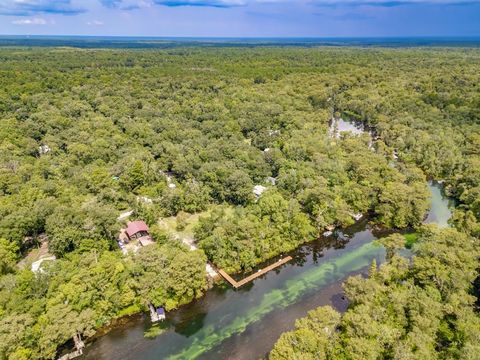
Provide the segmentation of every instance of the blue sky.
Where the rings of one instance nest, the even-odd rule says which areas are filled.
[[[404,36],[480,36],[480,1],[444,0],[431,1],[425,0],[348,0],[344,1],[332,0],[49,0],[0,0],[0,34],[43,35],[108,35],[131,36],[268,37],[321,37]]]

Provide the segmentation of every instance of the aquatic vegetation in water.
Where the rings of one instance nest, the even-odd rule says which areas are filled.
[[[261,303],[244,314],[240,314],[224,327],[219,323],[205,327],[193,336],[191,344],[178,353],[169,357],[169,359],[193,359],[210,350],[235,334],[243,332],[249,325],[259,320],[269,313],[277,309],[285,308],[294,303],[308,292],[312,292],[348,276],[351,272],[358,271],[368,266],[374,258],[383,259],[385,249],[373,243],[368,243],[350,252],[324,262],[318,266],[293,278],[286,282],[284,287],[273,290],[265,294]]]
[[[151,327],[144,332],[144,337],[152,339],[157,337],[167,331],[169,326],[168,325],[167,323],[158,323],[151,326]]]

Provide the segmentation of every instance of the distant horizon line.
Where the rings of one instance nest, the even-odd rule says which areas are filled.
[[[120,38],[143,39],[217,39],[221,40],[230,39],[253,39],[251,40],[257,39],[261,40],[270,39],[274,40],[279,39],[281,40],[286,39],[296,40],[300,39],[305,40],[332,39],[447,39],[452,40],[459,39],[476,39],[480,40],[480,35],[469,35],[465,36],[453,35],[415,35],[411,36],[407,35],[385,36],[374,35],[370,36],[173,36],[151,35],[93,35],[47,34],[49,35],[41,34],[0,34],[1,38],[11,37],[24,38],[30,38],[34,37],[45,38],[56,38],[60,37],[79,38]]]
[[[423,47],[453,47],[480,48],[480,36],[390,36],[334,37],[213,37],[161,36],[132,36],[110,35],[0,35],[0,48],[15,46],[48,47],[101,48],[163,49],[168,48],[191,47],[304,47],[308,48],[317,47],[330,47],[334,46],[343,47],[347,46],[360,47],[388,47],[392,48]]]

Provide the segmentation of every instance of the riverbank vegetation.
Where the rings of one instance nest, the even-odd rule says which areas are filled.
[[[431,359],[477,359],[480,349],[480,320],[475,305],[478,299],[471,285],[478,276],[478,240],[453,229],[438,229],[435,225],[421,228],[418,241],[413,249],[414,257],[412,262],[395,253],[381,267],[372,266],[368,278],[357,276],[349,278],[344,285],[346,295],[350,301],[349,309],[342,315],[329,306],[318,308],[310,312],[306,318],[297,320],[295,330],[283,334],[270,354],[269,359]]]
[[[64,344],[77,332],[86,336],[94,335],[96,329],[109,324],[111,319],[133,314],[147,308],[149,301],[156,306],[165,306],[166,310],[170,310],[201,296],[206,289],[205,258],[199,251],[190,252],[177,242],[160,246],[155,245],[140,249],[137,255],[124,257],[120,252],[77,250],[57,261],[49,263],[38,274],[26,269],[2,276],[1,281],[0,302],[2,310],[0,314],[0,352],[2,358],[17,359],[40,358],[54,358],[59,345]]]
[[[420,225],[428,207],[427,176],[444,180],[447,192],[459,202],[452,221],[458,230],[476,237],[480,236],[480,143],[479,50],[467,49],[241,49],[100,50],[17,48],[0,50],[0,329],[2,358],[52,358],[74,329],[87,336],[116,316],[140,311],[146,298],[170,309],[196,298],[205,290],[205,258],[231,272],[249,270],[263,260],[290,250],[330,228],[351,225],[358,214],[368,214],[374,222],[384,227],[403,229]],[[115,240],[122,224],[116,219],[122,211],[132,209],[135,217],[146,221],[160,244],[133,257],[122,257]],[[157,219],[176,216],[177,226],[188,215],[207,211],[193,231],[201,251],[190,252],[167,237]],[[368,124],[374,131],[357,136],[342,133],[338,139],[329,135],[329,122],[334,113]],[[16,263],[42,241],[48,243],[49,252],[58,258],[36,274]],[[257,184],[267,189],[259,196],[252,191]]]
[[[480,214],[478,205],[480,184],[479,170],[480,99],[477,86],[470,82],[471,75],[480,68],[477,60],[470,58],[466,64],[461,63],[448,69],[436,65],[428,76],[414,69],[415,76],[401,85],[398,78],[390,78],[391,82],[400,85],[394,90],[397,97],[395,103],[389,101],[387,85],[363,88],[361,94],[355,89],[348,88],[336,97],[340,109],[348,108],[349,116],[373,126],[381,139],[377,143],[390,149],[384,155],[397,157],[403,163],[414,163],[430,177],[445,180],[447,193],[459,201],[451,219],[455,229],[440,230],[433,227],[423,227],[417,233],[408,237],[406,246],[413,247],[414,257],[412,262],[392,254],[398,246],[391,243],[389,261],[377,270],[374,263],[366,280],[360,277],[351,278],[343,285],[351,306],[343,316],[330,307],[322,307],[310,312],[306,318],[297,321],[295,330],[282,335],[269,356],[270,359],[313,358],[335,359],[340,358],[359,359],[406,358],[475,359],[479,354],[480,331],[478,277]],[[385,74],[391,73],[391,69],[383,68]]]

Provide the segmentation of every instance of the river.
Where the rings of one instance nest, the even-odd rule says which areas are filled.
[[[366,127],[363,123],[359,121],[355,121],[347,118],[343,118],[339,117],[340,118],[335,118],[331,119],[330,123],[329,134],[331,137],[338,138],[340,137],[342,133],[350,132],[353,136],[360,135],[366,133],[373,137],[373,133],[372,129]]]
[[[147,316],[143,315],[131,317],[127,323],[115,328],[106,335],[99,338],[86,349],[84,359],[115,360],[184,359],[257,359],[267,354],[281,334],[293,328],[296,319],[305,316],[307,312],[321,305],[331,305],[343,312],[348,304],[342,293],[341,284],[350,275],[364,273],[374,258],[379,262],[384,260],[384,248],[375,245],[372,241],[385,234],[369,225],[365,218],[351,227],[302,246],[290,254],[294,260],[272,271],[237,290],[223,284],[214,286],[204,297],[167,315],[166,331],[154,339],[146,339],[143,334],[151,325]],[[451,214],[449,200],[445,198],[439,184],[430,181],[428,185],[432,195],[432,205],[425,223],[435,222],[445,227]]]

